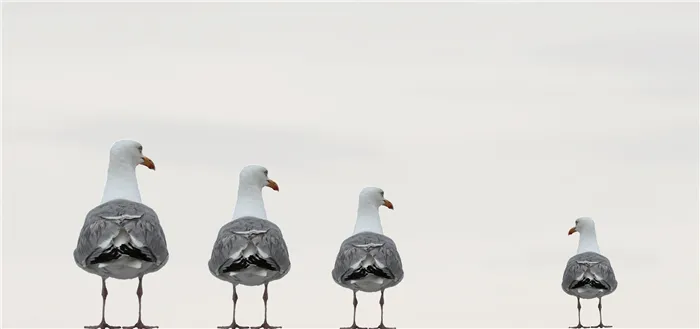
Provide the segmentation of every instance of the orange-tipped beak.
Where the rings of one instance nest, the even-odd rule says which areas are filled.
[[[393,205],[390,201],[385,199],[383,203],[383,205],[387,207],[388,208],[393,210],[394,209]]]
[[[268,179],[268,182],[267,187],[269,187],[276,191],[280,191],[279,190],[278,184],[274,181],[270,179]]]
[[[570,235],[576,232],[577,232],[575,227],[573,227],[568,231],[568,235]]]
[[[152,160],[149,158],[145,156],[142,157],[143,161],[141,164],[152,170],[155,170],[155,166]]]

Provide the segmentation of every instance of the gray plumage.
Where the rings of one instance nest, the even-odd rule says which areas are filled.
[[[123,199],[116,199],[102,204],[89,211],[79,236],[74,255],[75,263],[86,271],[100,276],[121,279],[132,279],[158,270],[166,264],[169,258],[166,240],[157,215],[154,210],[144,204]]]
[[[218,278],[236,285],[240,284],[248,286],[255,286],[280,279],[289,272],[291,265],[287,247],[279,227],[270,221],[256,217],[246,216],[232,221],[224,225],[220,230],[214,244],[208,266],[211,273]]]
[[[571,257],[568,262],[565,269],[562,281],[562,288],[567,294],[586,299],[598,298],[609,294],[615,291],[618,284],[616,280],[614,272],[610,263],[606,257],[594,252],[585,252]]]
[[[385,235],[371,232],[361,232],[350,237],[343,241],[338,252],[332,276],[336,283],[344,287],[355,291],[374,292],[395,286],[402,281],[404,274],[400,257],[394,241]]]

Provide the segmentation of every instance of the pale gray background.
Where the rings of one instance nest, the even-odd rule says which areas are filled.
[[[291,274],[270,286],[270,322],[288,327],[337,327],[351,323],[351,293],[337,286],[329,276],[339,244],[353,229],[358,191],[369,184],[382,187],[397,210],[381,210],[385,232],[395,239],[403,256],[406,280],[386,294],[386,322],[399,327],[561,327],[576,324],[576,299],[561,292],[560,281],[566,260],[575,252],[578,237],[565,235],[577,216],[592,216],[597,222],[601,251],[611,258],[620,282],[618,292],[604,300],[606,322],[621,327],[698,327],[698,4],[183,4],[10,4],[3,6],[3,46],[3,327],[75,327],[99,322],[100,279],[77,268],[71,256],[85,213],[100,202],[110,143],[121,138],[137,139],[157,165],[158,171],[137,170],[144,201],[158,211],[168,239],[172,259],[162,271],[145,278],[144,322],[164,327],[211,327],[230,323],[230,285],[211,277],[206,267],[214,236],[232,214],[239,170],[248,163],[264,164],[280,185],[281,192],[265,191],[268,215],[283,228],[293,262]],[[136,321],[136,281],[109,281],[108,322],[128,326]],[[257,326],[262,320],[262,288],[240,288],[240,323]],[[359,324],[372,327],[378,323],[378,295],[360,295]],[[596,301],[584,302],[583,322],[597,324]]]

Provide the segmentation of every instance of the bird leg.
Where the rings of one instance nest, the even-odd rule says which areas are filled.
[[[379,301],[380,307],[380,323],[377,329],[397,329],[394,327],[386,327],[383,322],[384,301],[384,289],[382,289],[381,292],[381,296]]]
[[[139,276],[139,282],[137,290],[138,303],[139,305],[138,320],[136,324],[132,326],[125,326],[121,329],[156,329],[159,327],[157,326],[150,326],[144,325],[141,319],[141,317],[142,303],[141,303],[143,291],[142,286],[142,276]]]
[[[119,329],[122,327],[118,326],[112,326],[107,324],[105,320],[105,313],[106,299],[108,295],[108,291],[106,287],[106,277],[103,277],[102,280],[102,319],[100,323],[100,324],[92,326],[84,326],[85,329]]]
[[[252,327],[249,329],[280,329],[283,327],[279,326],[270,326],[267,321],[267,312],[268,290],[268,283],[265,283],[264,286],[263,300],[264,302],[264,321],[262,325],[256,327]]]
[[[233,293],[232,297],[233,303],[233,319],[231,325],[227,326],[218,326],[217,329],[249,329],[249,327],[242,327],[237,324],[235,319],[236,313],[236,306],[238,298],[238,296],[236,290],[236,286],[237,285],[233,284]]]
[[[573,329],[576,328],[591,328],[589,327],[582,326],[580,316],[581,306],[580,302],[580,298],[578,296],[577,299],[578,317],[578,325],[573,327],[568,327]]]
[[[599,303],[598,305],[600,322],[599,325],[595,326],[595,328],[610,328],[613,326],[607,326],[603,324],[602,319],[602,297],[599,297]]]
[[[353,322],[351,326],[349,327],[342,327],[339,329],[368,329],[357,326],[356,321],[356,313],[358,302],[357,298],[356,297],[356,292],[358,291],[353,290],[353,304],[354,308],[353,315]]]

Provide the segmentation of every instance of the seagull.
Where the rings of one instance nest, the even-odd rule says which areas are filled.
[[[586,217],[580,217],[575,222],[575,226],[569,230],[568,234],[579,233],[579,243],[577,253],[568,260],[564,273],[562,281],[562,288],[565,293],[577,297],[578,319],[578,325],[570,328],[590,328],[582,326],[580,317],[581,307],[580,299],[590,299],[597,298],[600,321],[596,328],[608,328],[613,327],[604,325],[602,321],[602,297],[610,294],[615,291],[617,287],[617,283],[614,272],[609,260],[601,254],[598,246],[594,221],[590,218]]]
[[[381,320],[378,329],[396,329],[386,327],[383,321],[384,299],[384,290],[397,285],[403,278],[404,274],[400,257],[394,241],[383,233],[379,213],[379,207],[383,206],[394,210],[392,202],[384,198],[384,191],[376,187],[366,187],[360,192],[356,223],[353,235],[343,241],[337,256],[332,274],[334,281],[341,286],[353,290],[353,321],[352,326],[340,329],[364,329],[357,326],[356,322],[357,298],[357,290],[370,293],[380,291],[381,295],[379,301],[381,313]]]
[[[138,278],[139,282],[137,292],[139,307],[138,321],[134,326],[123,326],[124,329],[153,329],[159,327],[143,325],[141,318],[141,298],[143,293],[142,282],[144,275],[157,271],[167,263],[169,257],[165,237],[156,212],[151,208],[142,203],[135,172],[136,166],[141,165],[155,171],[155,166],[152,160],[143,155],[143,146],[136,141],[122,140],[114,143],[110,150],[110,157],[106,182],[101,203],[88,212],[78,238],[77,246],[74,252],[74,260],[79,267],[102,278],[102,319],[99,325],[83,327],[87,329],[118,329],[123,327],[107,325],[105,318],[105,306],[108,293],[106,286],[107,277],[123,280]]]
[[[265,186],[279,192],[278,184],[268,177],[268,171],[265,167],[257,165],[249,165],[242,169],[239,176],[238,194],[233,216],[233,220],[221,227],[213,247],[211,257],[208,263],[209,271],[217,278],[232,284],[233,288],[233,319],[231,325],[217,327],[221,329],[253,328],[260,329],[278,329],[282,327],[269,325],[267,319],[268,284],[273,281],[283,278],[289,271],[291,265],[287,247],[280,229],[276,224],[268,220],[262,197],[262,190]],[[236,305],[238,298],[236,287],[240,284],[247,286],[255,286],[264,285],[263,301],[264,305],[264,320],[261,326],[254,327],[242,327],[236,323]]]

